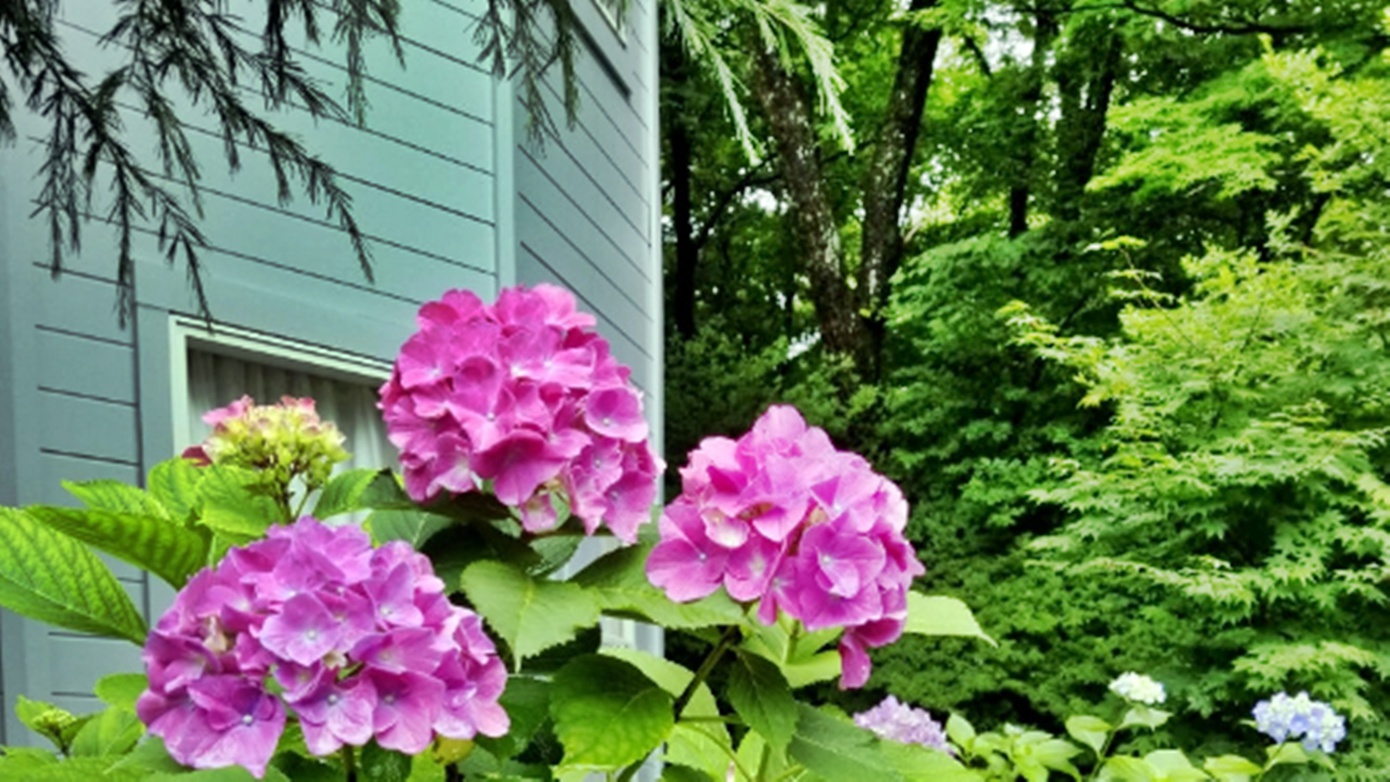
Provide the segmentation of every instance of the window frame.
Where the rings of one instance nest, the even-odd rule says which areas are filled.
[[[366,385],[379,385],[389,378],[393,364],[376,358],[243,328],[208,322],[194,317],[172,315],[169,320],[170,412],[172,416],[172,454],[195,442],[189,427],[189,385],[187,356],[190,349],[198,349],[260,364],[319,375],[335,380]]]

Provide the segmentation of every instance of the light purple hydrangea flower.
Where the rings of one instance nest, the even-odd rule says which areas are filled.
[[[1259,702],[1253,709],[1257,729],[1278,743],[1293,740],[1300,740],[1303,747],[1309,751],[1320,750],[1327,753],[1333,752],[1338,742],[1346,737],[1345,719],[1324,702],[1311,700],[1307,692],[1301,692],[1292,698],[1286,692],[1279,692],[1270,699]]]
[[[888,695],[880,704],[866,711],[853,715],[856,725],[869,730],[883,738],[907,744],[916,744],[929,748],[952,752],[941,724],[934,720],[926,710],[909,706],[898,701],[894,695]]]
[[[182,589],[150,635],[143,654],[150,686],[137,703],[137,713],[152,733],[163,738],[171,756],[194,769],[240,765],[262,777],[290,714],[297,716],[309,752],[322,756],[375,739],[382,747],[412,754],[424,751],[437,735],[458,739],[505,734],[510,719],[498,703],[507,674],[476,613],[450,603],[427,558],[398,541],[373,550],[365,532],[353,526],[329,527],[308,516],[291,525],[273,527],[265,540],[231,550],[216,568],[202,570]]]
[[[525,530],[538,533],[553,529],[559,521],[554,498],[562,499],[591,535],[603,523],[620,539],[634,543],[639,525],[649,520],[663,463],[651,451],[639,392],[629,382],[630,371],[611,356],[608,343],[593,330],[594,317],[576,310],[574,296],[559,287],[507,288],[490,307],[469,292],[454,290],[418,310],[418,331],[404,343],[380,400],[390,439],[400,450],[407,492],[417,501],[474,491],[487,480],[499,502],[519,509]]]
[[[860,687],[867,681],[871,666],[867,650],[895,641],[903,631],[907,613],[907,588],[924,569],[903,533],[908,509],[899,487],[873,471],[861,456],[836,450],[823,429],[808,427],[798,411],[789,406],[772,406],[738,441],[717,437],[704,440],[681,471],[683,490],[660,518],[661,542],[653,549],[646,567],[649,580],[677,602],[702,598],[722,587],[738,602],[758,602],[758,619],[770,625],[781,610],[813,631],[841,626],[842,689]]]

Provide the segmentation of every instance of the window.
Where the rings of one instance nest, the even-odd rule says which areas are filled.
[[[390,373],[388,364],[218,325],[212,332],[199,321],[177,321],[174,328],[174,416],[175,452],[202,441],[211,430],[201,419],[206,411],[223,406],[245,394],[254,398],[258,404],[272,404],[285,395],[314,398],[320,418],[333,422],[346,437],[345,446],[353,457],[339,469],[363,467],[374,468],[395,465],[396,452],[387,439],[384,424],[377,408],[377,389]]]

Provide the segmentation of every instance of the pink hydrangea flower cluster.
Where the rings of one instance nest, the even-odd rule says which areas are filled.
[[[284,396],[277,405],[259,405],[249,396],[243,396],[224,407],[207,411],[201,419],[214,429],[203,444],[184,450],[183,456],[202,464],[227,464],[260,471],[273,480],[285,484],[300,475],[312,490],[327,481],[334,465],[350,457],[343,447],[345,438],[333,423],[322,421],[317,414],[315,399]]]
[[[262,777],[292,710],[298,718],[308,750],[325,757],[345,745],[360,746],[373,739],[383,747],[413,754],[424,751],[437,735],[457,739],[504,735],[510,719],[497,702],[506,684],[506,671],[475,613],[449,603],[428,559],[399,540],[373,550],[366,534],[356,526],[329,527],[308,516],[291,525],[273,527],[266,539],[230,551],[216,568],[202,570],[184,587],[149,636],[143,654],[150,686],[137,701],[137,714],[180,763],[200,769],[239,765]]]
[[[549,531],[559,522],[553,497],[563,499],[592,535],[602,522],[623,541],[634,542],[638,527],[648,519],[662,465],[651,450],[639,392],[629,383],[630,370],[612,358],[608,343],[593,330],[594,317],[576,310],[573,296],[559,287],[507,288],[490,307],[469,292],[454,290],[418,310],[418,331],[404,343],[389,381],[381,388],[381,404],[391,441],[400,449],[406,489],[415,501],[427,502],[445,493],[460,494],[478,490],[486,480],[499,501],[519,510],[525,530],[535,533]]]
[[[845,630],[839,644],[842,661],[841,688],[857,688],[866,682],[872,665],[866,649],[891,643],[901,635],[906,621],[908,586],[924,569],[904,534],[908,507],[898,486],[874,472],[861,456],[836,450],[823,430],[809,426],[793,407],[773,406],[740,439],[706,438],[681,471],[683,491],[666,509],[660,521],[661,540],[647,562],[648,578],[673,600],[683,602],[705,597],[722,586],[733,599],[747,604],[757,600],[759,621],[771,625],[780,610],[813,631],[842,626]]]

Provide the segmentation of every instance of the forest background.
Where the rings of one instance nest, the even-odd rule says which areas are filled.
[[[1349,716],[1349,743],[1338,753],[1339,779],[1380,779],[1390,764],[1390,623],[1386,623],[1390,549],[1386,435],[1390,420],[1390,236],[1390,75],[1385,54],[1390,13],[1377,3],[1243,0],[826,1],[809,8],[778,0],[746,2],[666,2],[662,78],[667,289],[667,448],[673,465],[706,434],[741,432],[772,401],[789,401],[900,483],[913,505],[910,531],[928,568],[927,586],[965,599],[999,647],[915,639],[876,652],[875,676],[863,693],[821,693],[856,711],[891,693],[939,714],[957,710],[979,725],[1022,724],[1062,733],[1062,719],[1098,701],[1116,674],[1135,669],[1165,682],[1177,717],[1151,739],[1205,754],[1257,746],[1249,707],[1272,692],[1307,690]]]

